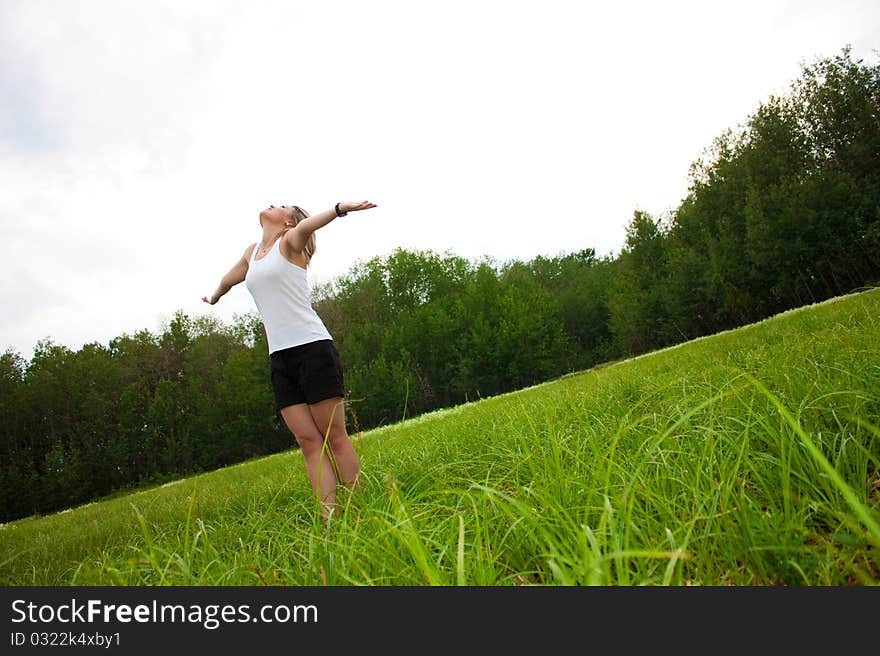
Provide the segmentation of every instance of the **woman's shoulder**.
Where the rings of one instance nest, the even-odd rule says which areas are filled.
[[[294,230],[286,230],[280,239],[279,250],[283,257],[291,263],[304,269],[308,268],[308,259],[304,254],[302,250],[298,248],[295,242],[288,237]]]

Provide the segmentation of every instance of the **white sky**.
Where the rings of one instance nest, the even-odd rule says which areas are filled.
[[[372,200],[379,207],[335,222],[318,232],[318,250],[309,272],[312,282],[328,282],[355,264],[399,247],[455,253],[469,259],[524,260],[593,248],[601,255],[618,253],[634,209],[660,214],[675,208],[686,193],[688,168],[723,130],[740,124],[772,93],[785,93],[804,62],[835,55],[849,43],[855,56],[875,64],[880,43],[880,4],[876,0],[695,2],[618,2],[445,0],[441,2],[342,1],[0,0],[0,303],[0,350],[11,348],[29,359],[37,340],[48,337],[73,349],[144,329],[155,332],[179,309],[192,316],[213,312],[225,321],[256,308],[243,284],[211,308],[200,301],[259,234],[258,212],[269,204],[297,204],[315,213],[341,200]]]

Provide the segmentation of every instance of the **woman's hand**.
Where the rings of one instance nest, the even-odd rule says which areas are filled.
[[[369,201],[364,200],[359,202],[344,202],[340,203],[340,209],[342,213],[345,213],[375,208],[375,204]]]

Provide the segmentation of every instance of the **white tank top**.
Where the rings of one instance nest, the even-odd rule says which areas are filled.
[[[332,339],[326,327],[311,305],[306,269],[290,262],[280,252],[280,238],[263,258],[256,259],[258,245],[254,246],[245,280],[246,285],[253,298],[261,316],[265,328],[270,353],[319,340]]]

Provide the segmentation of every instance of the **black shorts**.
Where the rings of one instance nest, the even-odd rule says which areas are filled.
[[[344,396],[343,369],[339,355],[332,340],[317,341],[276,351],[270,354],[271,370],[271,379],[277,411],[291,405],[304,403],[313,404],[329,398]]]

